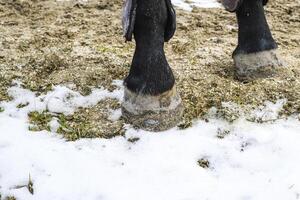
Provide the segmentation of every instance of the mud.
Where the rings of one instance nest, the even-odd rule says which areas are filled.
[[[113,90],[112,80],[124,78],[128,72],[134,48],[134,43],[125,43],[122,36],[121,17],[122,0],[65,1],[45,0],[0,0],[0,101],[9,99],[6,90],[15,79],[22,81],[24,87],[40,93],[51,90],[52,86],[57,84],[74,85],[74,89],[79,91],[83,94],[88,94],[93,87],[103,87]],[[233,68],[233,61],[231,55],[237,43],[237,27],[234,14],[227,12],[223,9],[203,9],[195,8],[191,13],[177,9],[177,31],[174,38],[166,45],[166,54],[176,76],[177,87],[182,97],[185,108],[184,118],[181,127],[188,127],[193,119],[204,118],[209,108],[213,106],[223,109],[221,102],[232,102],[238,105],[253,108],[262,104],[267,100],[275,101],[282,98],[287,98],[287,103],[282,115],[287,116],[300,112],[300,17],[300,1],[277,0],[270,1],[266,9],[267,16],[273,35],[279,46],[279,51],[285,62],[284,67],[273,77],[265,79],[259,79],[245,83],[238,81],[235,76]],[[113,100],[101,101],[97,106],[88,109],[89,112],[77,112],[73,116],[65,117],[63,123],[67,126],[72,126],[74,131],[70,134],[62,129],[61,133],[73,140],[82,137],[109,137],[123,133],[123,119],[113,123],[108,120],[108,109],[117,108],[121,106]]]

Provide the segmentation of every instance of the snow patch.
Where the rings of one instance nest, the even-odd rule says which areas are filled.
[[[12,195],[21,200],[51,200],[55,199],[94,200],[163,200],[167,199],[178,200],[196,200],[203,199],[218,200],[222,199],[239,200],[266,200],[299,199],[300,193],[300,156],[300,123],[298,119],[294,118],[283,119],[261,124],[248,121],[244,118],[240,118],[230,124],[221,119],[210,118],[206,121],[198,120],[191,128],[180,130],[176,128],[160,133],[154,133],[133,129],[129,126],[124,137],[119,136],[111,139],[83,139],[73,142],[67,142],[54,132],[58,127],[57,120],[53,119],[50,123],[51,131],[32,132],[28,130],[28,120],[27,113],[31,111],[42,111],[48,108],[50,112],[72,113],[79,107],[93,106],[99,101],[105,98],[115,98],[121,101],[123,90],[121,81],[115,81],[116,91],[110,92],[102,88],[94,89],[90,95],[84,96],[64,86],[56,86],[52,91],[40,96],[17,85],[8,90],[13,99],[9,102],[0,102],[0,106],[5,109],[0,114],[0,195],[5,196]],[[276,103],[267,102],[265,106],[253,112],[257,116],[266,119],[274,119],[286,101],[282,100]],[[29,193],[28,188],[19,186],[28,184],[30,175],[33,184],[34,194]],[[111,118],[116,120],[120,115],[120,110],[112,111]],[[197,162],[202,159],[207,160],[207,168],[200,167]],[[230,108],[230,102],[223,105]],[[19,104],[25,105],[20,108]],[[222,137],[218,136],[223,133]]]
[[[112,110],[108,110],[110,111],[110,115],[109,115],[108,119],[112,121],[117,121],[122,116],[122,112],[121,109],[114,110],[110,109]]]
[[[211,8],[218,8],[222,7],[220,3],[219,3],[215,0],[187,0],[189,1],[183,0],[172,0],[172,3],[176,6],[182,9],[186,10],[191,11],[193,7]]]
[[[119,87],[121,87],[119,82],[115,82],[114,85],[117,85],[118,89],[117,89],[112,92],[102,88],[98,88],[92,89],[92,93],[86,96],[82,96],[79,92],[74,91],[65,86],[54,86],[53,90],[44,95],[36,96],[36,93],[30,91],[26,89],[24,89],[19,85],[14,86],[9,89],[8,94],[14,99],[10,102],[1,102],[0,105],[4,109],[4,113],[13,116],[20,116],[27,117],[28,112],[36,111],[40,112],[46,110],[53,113],[62,113],[66,115],[73,114],[77,108],[84,108],[93,106],[97,104],[98,102],[107,98],[111,98],[118,99],[120,102],[123,98],[123,90]],[[18,105],[26,105],[23,107],[18,109]]]

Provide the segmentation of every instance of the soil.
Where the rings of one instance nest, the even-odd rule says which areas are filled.
[[[128,72],[134,50],[134,42],[125,43],[122,34],[121,18],[122,0],[114,0],[65,1],[57,0],[0,0],[0,101],[8,100],[7,88],[11,86],[13,80],[19,80],[23,82],[23,87],[41,93],[51,90],[55,84],[74,85],[74,89],[86,96],[94,87],[104,87],[113,91],[112,80],[124,78]],[[274,37],[278,44],[280,53],[285,63],[283,68],[279,70],[276,76],[264,79],[260,79],[245,83],[236,79],[233,68],[233,61],[231,55],[237,44],[237,26],[235,15],[220,8],[210,9],[195,8],[190,12],[177,9],[177,30],[175,36],[165,47],[167,57],[176,77],[177,87],[184,101],[185,111],[181,127],[188,127],[194,119],[203,118],[211,107],[218,107],[222,113],[222,102],[233,102],[241,107],[254,108],[268,100],[274,102],[279,99],[286,98],[287,102],[282,113],[283,116],[289,116],[300,112],[300,11],[300,1],[277,0],[269,2],[266,8],[267,18]],[[63,117],[62,123],[74,131],[61,131],[68,139],[72,140],[84,137],[110,137],[124,133],[124,123],[122,119],[112,123],[108,118],[108,110],[121,107],[119,103],[112,99],[108,99],[91,108],[80,110],[72,116]]]

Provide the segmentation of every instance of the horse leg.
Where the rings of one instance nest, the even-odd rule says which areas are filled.
[[[175,81],[172,71],[166,59],[164,51],[164,42],[169,39],[167,34],[171,32],[167,28],[170,24],[170,13],[168,13],[168,0],[137,0],[137,5],[134,11],[134,25],[133,32],[136,43],[136,47],[129,74],[124,81],[125,90],[124,99],[122,106],[122,113],[126,121],[141,129],[152,131],[159,131],[166,130],[176,125],[180,120],[183,112],[183,108],[180,97],[176,90]]]
[[[272,75],[276,72],[276,68],[282,65],[276,50],[277,49],[277,45],[273,38],[266,19],[263,6],[268,2],[264,0],[240,0],[240,5],[236,10],[236,14],[238,22],[239,29],[238,36],[238,45],[233,54],[237,77],[241,80],[250,80],[258,78],[266,77]]]

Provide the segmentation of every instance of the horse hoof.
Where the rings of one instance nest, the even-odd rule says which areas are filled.
[[[277,70],[278,69],[283,66],[283,64],[277,53],[278,52],[275,49],[253,53],[247,54],[238,54],[233,56],[235,67],[235,72],[238,79],[242,81],[249,81],[254,80],[260,78],[264,78],[271,77],[275,75]]]
[[[171,128],[176,126],[181,119],[183,113],[183,109],[182,102],[180,96],[176,91],[175,85],[171,90],[157,96],[139,94],[128,90],[129,89],[125,88],[124,95],[124,100],[122,104],[122,115],[126,122],[132,124],[135,128],[139,128],[148,131],[155,131],[155,132],[167,130]]]

